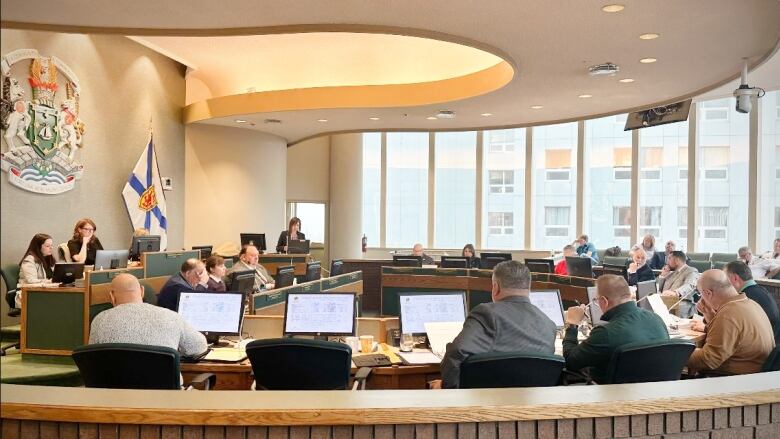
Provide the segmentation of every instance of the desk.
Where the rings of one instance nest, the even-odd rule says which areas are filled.
[[[296,276],[302,276],[306,274],[306,263],[311,261],[311,256],[308,254],[292,254],[288,255],[284,254],[261,254],[259,257],[258,263],[266,268],[266,269],[270,275],[275,276],[278,268],[282,266],[294,266]]]

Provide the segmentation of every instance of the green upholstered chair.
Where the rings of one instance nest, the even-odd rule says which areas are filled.
[[[733,261],[739,260],[737,253],[712,253],[710,259],[713,263],[720,262],[727,263]]]
[[[767,358],[762,368],[762,372],[767,372],[780,371],[780,346],[776,346],[771,352]]]
[[[489,353],[472,355],[462,362],[460,369],[459,388],[493,388],[516,387],[538,387],[555,386],[559,384],[566,360],[558,356],[541,354],[517,352],[504,353],[500,352]]]
[[[696,261],[710,261],[710,255],[709,253],[697,252],[688,252],[687,254],[686,252],[686,256],[689,260]]]
[[[692,267],[696,268],[699,272],[699,273],[703,273],[705,271],[713,268],[712,264],[713,263],[708,260],[690,260],[687,264]]]
[[[622,346],[614,351],[607,369],[606,381],[600,384],[638,383],[643,382],[674,381],[680,379],[682,371],[695,348],[695,344],[682,340],[672,339],[659,342],[630,344]]]
[[[600,261],[604,264],[614,265],[621,266],[628,266],[631,260],[627,257],[619,256],[606,256]]]

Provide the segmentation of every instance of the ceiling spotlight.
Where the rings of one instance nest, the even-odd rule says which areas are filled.
[[[624,9],[624,5],[618,4],[609,4],[611,5],[606,5],[602,7],[602,11],[609,13],[613,13],[622,11]]]
[[[440,110],[436,115],[437,118],[442,119],[451,119],[455,117],[455,112],[450,110]]]
[[[328,119],[318,119],[317,121],[321,123],[329,122],[328,121]]]
[[[380,118],[378,117],[369,117],[369,120],[376,121],[380,120]]]
[[[245,123],[248,121],[241,119],[236,119],[235,122],[241,124],[241,123]]]
[[[640,39],[645,40],[650,40],[658,38],[660,35],[656,33],[647,33],[639,36]]]
[[[620,79],[619,82],[624,83],[630,83],[634,82],[634,79],[630,78],[622,78],[624,79]]]
[[[647,64],[656,62],[658,60],[655,58],[643,58],[639,60],[640,63]]]
[[[434,116],[429,116],[425,118],[428,120],[438,120],[438,118]]]
[[[588,67],[588,72],[590,76],[614,76],[620,70],[619,66],[611,62],[601,64],[593,65]]]
[[[492,113],[487,112],[485,113],[481,113],[481,116],[486,117],[488,117],[492,116]]]
[[[531,106],[530,107],[530,108],[536,110],[541,109],[544,107],[541,105],[533,105]]]
[[[593,96],[589,94],[582,94],[577,97],[582,98],[590,98]]]

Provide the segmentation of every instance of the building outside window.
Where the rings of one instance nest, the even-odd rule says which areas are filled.
[[[515,171],[511,170],[492,170],[488,171],[489,177],[489,191],[491,194],[514,193],[514,177]]]
[[[411,133],[391,132],[386,134],[387,162],[386,238],[386,246],[392,248],[410,248],[417,242],[425,244],[428,238],[428,187],[429,137],[428,133]]]
[[[766,252],[772,249],[774,239],[780,236],[780,193],[780,91],[767,92],[760,102],[760,109],[765,109],[769,111],[759,111],[760,123],[758,154],[759,177],[758,182],[758,230],[756,252]]]
[[[652,207],[640,207],[639,226],[639,237],[640,239],[647,234],[651,234],[656,237],[659,237],[661,229],[662,207],[658,206]]]
[[[362,199],[362,216],[363,232],[366,236],[369,247],[380,247],[380,220],[381,198],[381,133],[365,133],[363,136],[363,169],[362,182],[363,186]]]
[[[571,208],[567,206],[549,206],[544,208],[545,216],[545,236],[550,237],[567,237],[571,235],[571,214],[570,212]]]
[[[475,239],[475,217],[474,208],[476,201],[476,132],[444,132],[435,134],[435,151],[434,244],[435,248],[455,249],[462,248],[465,243],[473,243]]]
[[[514,234],[513,219],[513,213],[509,212],[490,212],[488,216],[488,235],[496,236],[503,235],[510,235]]]
[[[524,247],[525,211],[525,181],[526,129],[516,129],[483,131],[483,158],[482,204],[481,249],[516,249]],[[496,213],[509,214],[511,229],[503,228],[501,233],[494,233],[495,229],[491,225],[491,215]],[[499,149],[496,144],[502,145]]]
[[[613,206],[613,236],[618,237],[630,237],[630,222],[631,218],[629,206]]]
[[[533,221],[531,225],[533,230],[531,247],[538,249],[553,249],[560,250],[563,246],[571,243],[574,238],[574,214],[576,203],[576,172],[578,128],[576,123],[563,124],[534,127],[532,131],[533,143],[533,169],[532,203]]]

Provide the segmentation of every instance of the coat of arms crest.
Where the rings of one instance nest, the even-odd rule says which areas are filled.
[[[75,160],[77,150],[81,148],[85,127],[79,116],[80,87],[78,79],[69,67],[56,57],[43,57],[34,49],[21,49],[11,52],[2,58],[2,112],[0,118],[2,124],[3,138],[8,150],[1,154],[2,170],[8,173],[10,182],[14,185],[33,192],[48,194],[58,194],[72,189],[83,173],[83,166]],[[26,89],[12,73],[13,64],[28,60],[30,64],[28,82],[32,100],[25,100]],[[60,89],[59,74],[64,77],[65,98],[57,102],[57,93]]]

